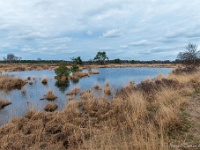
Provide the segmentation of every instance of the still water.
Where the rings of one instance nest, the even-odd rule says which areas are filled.
[[[0,99],[12,102],[12,104],[6,107],[0,111],[0,125],[7,123],[11,118],[25,115],[28,110],[33,109],[39,111],[43,111],[44,106],[48,103],[54,103],[58,104],[58,110],[64,109],[68,102],[66,93],[70,91],[73,87],[79,86],[83,91],[90,89],[94,91],[94,85],[97,84],[104,88],[105,82],[109,82],[113,93],[117,90],[127,85],[133,79],[136,84],[145,79],[149,78],[153,78],[160,74],[166,75],[173,70],[170,68],[98,68],[99,74],[91,75],[87,77],[82,78],[76,81],[70,81],[63,86],[58,86],[54,78],[55,74],[53,70],[34,71],[14,72],[6,73],[15,77],[19,77],[26,80],[29,76],[32,79],[28,82],[33,82],[33,85],[27,84],[24,87],[26,92],[22,94],[21,90],[13,90],[7,93],[3,92],[0,92]],[[51,89],[58,98],[55,101],[51,102],[44,100],[39,100]],[[44,78],[48,78],[48,82],[47,85],[43,85],[41,82]]]

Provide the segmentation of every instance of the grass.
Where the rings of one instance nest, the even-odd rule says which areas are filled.
[[[45,78],[42,80],[42,84],[46,85],[48,83],[48,79],[46,78]]]
[[[80,93],[80,87],[77,86],[77,87],[72,88],[71,91],[66,94],[67,95],[76,95]]]
[[[58,107],[58,105],[56,104],[47,104],[44,108],[44,110],[48,112],[51,112],[55,111]]]
[[[5,91],[9,91],[15,89],[21,89],[26,83],[25,81],[19,78],[16,78],[8,76],[0,76],[0,89]]]
[[[99,74],[99,71],[97,70],[91,70],[90,69],[89,74]]]
[[[45,95],[45,99],[51,101],[55,100],[57,97],[53,92],[52,90],[49,90],[47,94]]]
[[[105,95],[111,95],[111,90],[109,82],[106,82],[105,85],[105,87],[103,91]]]
[[[97,84],[95,84],[94,87],[94,89],[99,90],[101,90],[101,87]]]
[[[131,83],[114,95],[112,101],[105,98],[98,98],[92,95],[91,91],[81,92],[81,101],[70,101],[64,110],[59,112],[40,112],[30,111],[23,117],[14,119],[6,125],[0,128],[0,149],[29,149],[30,147],[33,149],[76,149],[80,150],[85,149],[91,150],[96,149],[104,149],[108,150],[117,149],[136,149],[140,150],[147,149],[170,149],[167,144],[172,142],[182,135],[176,131],[186,132],[191,125],[189,121],[187,120],[188,116],[182,109],[186,102],[186,95],[194,93],[196,88],[200,85],[200,72],[195,72],[191,74],[171,74],[166,78],[162,77],[144,81],[137,85]],[[109,83],[107,83],[104,88],[110,88]]]
[[[0,110],[9,105],[13,103],[10,102],[7,102],[3,100],[0,99]]]

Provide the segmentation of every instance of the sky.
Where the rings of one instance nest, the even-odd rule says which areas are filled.
[[[26,60],[30,59],[35,60],[40,57],[43,60],[69,60],[73,57],[81,56],[82,60],[90,60],[94,58],[98,51],[105,51],[110,60],[118,58],[125,60],[175,60],[178,53],[185,50],[185,46],[189,43],[200,44],[200,0],[122,0],[35,0],[0,0],[0,59],[3,59],[8,53],[12,53]]]

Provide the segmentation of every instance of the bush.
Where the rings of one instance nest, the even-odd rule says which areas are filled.
[[[71,72],[71,70],[67,68],[64,62],[60,63],[60,64],[58,68],[54,70],[57,76],[61,76],[65,75],[68,76]]]

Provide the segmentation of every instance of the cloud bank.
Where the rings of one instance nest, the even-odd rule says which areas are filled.
[[[8,53],[13,53],[25,59],[36,59],[39,57],[43,59],[53,59],[68,60],[73,57],[81,56],[83,60],[93,59],[97,51],[106,51],[110,59],[121,58],[121,59],[150,60],[165,60],[167,59],[172,60],[176,59],[177,53],[184,50],[185,46],[189,41],[200,45],[200,18],[199,9],[200,1],[196,0],[188,2],[188,0],[165,0],[161,1],[157,0],[124,0],[123,3],[119,0],[103,0],[99,1],[89,0],[42,0],[34,0],[28,1],[20,0],[16,1],[12,0],[1,0],[0,5],[0,58],[2,58]]]

